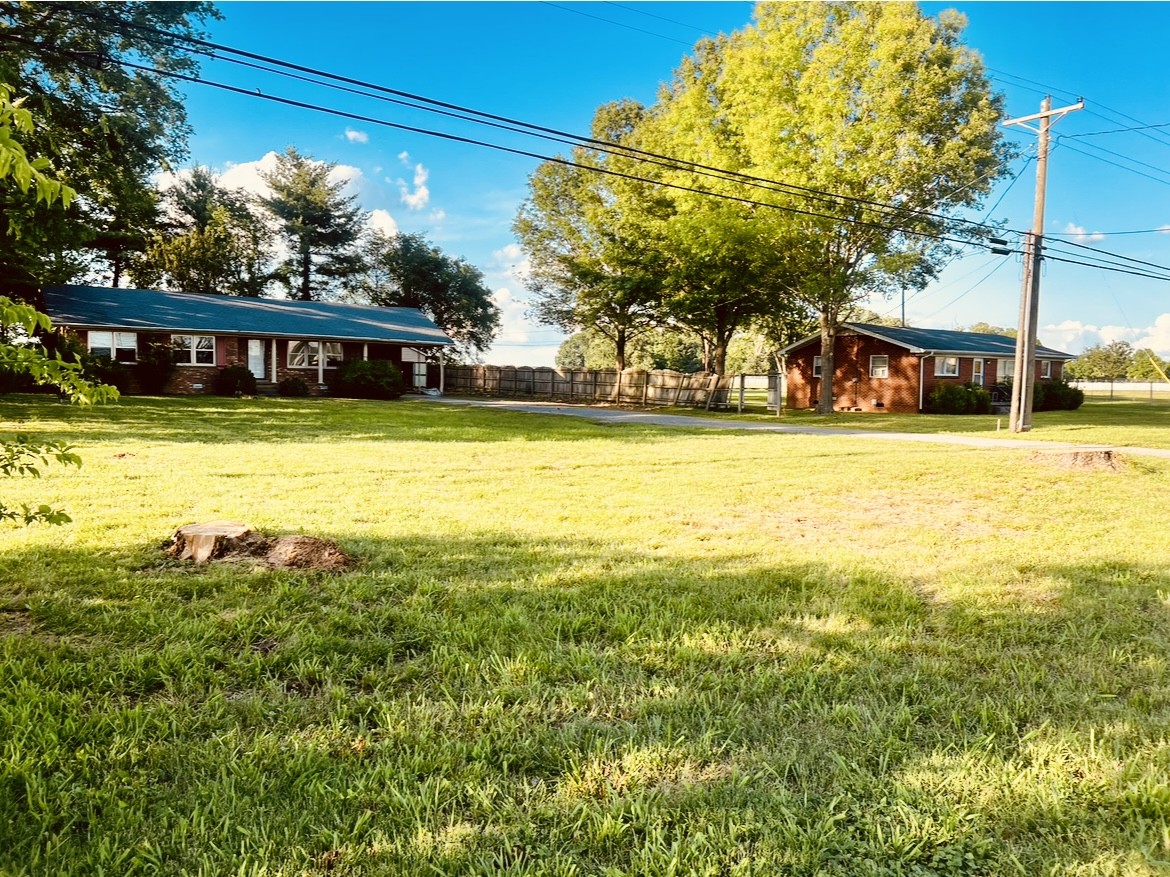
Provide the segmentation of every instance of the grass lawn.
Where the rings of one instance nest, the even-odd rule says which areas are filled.
[[[65,506],[74,524],[0,529],[0,875],[1155,875],[1170,866],[1170,461],[1134,458],[1117,471],[1069,470],[1022,451],[598,425],[566,418],[424,404],[272,399],[133,399],[89,410],[13,396],[0,400],[2,428],[76,443],[85,466],[0,482],[3,499]],[[159,546],[181,524],[219,519],[335,539],[363,565],[345,574],[263,571],[232,564],[192,569],[166,558]]]
[[[1094,400],[1086,402],[1078,411],[1040,412],[1033,414],[1033,431],[1021,434],[1010,433],[1008,415],[962,416],[840,412],[831,416],[819,415],[807,410],[785,410],[778,422],[794,425],[838,427],[871,431],[952,434],[972,434],[988,437],[1070,442],[1121,447],[1146,447],[1170,449],[1170,403],[1133,400]],[[734,404],[730,411],[708,411],[690,408],[662,409],[671,413],[721,418],[732,417],[756,421],[777,422],[777,414],[758,409],[737,416]]]

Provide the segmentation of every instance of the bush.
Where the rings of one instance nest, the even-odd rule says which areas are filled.
[[[1033,391],[1033,411],[1076,410],[1084,403],[1084,392],[1078,388],[1072,387],[1062,380],[1036,381]]]
[[[281,380],[278,384],[278,392],[280,396],[289,397],[305,397],[309,395],[309,386],[301,377],[293,376]]]
[[[954,415],[971,414],[988,414],[991,410],[991,395],[985,388],[969,383],[960,384],[947,382],[938,384],[930,394],[927,409],[930,413]]]
[[[256,390],[256,378],[248,368],[238,365],[232,365],[221,369],[216,375],[213,382],[213,390],[215,394],[222,396],[254,395]]]
[[[136,373],[140,391],[148,395],[161,395],[176,367],[173,361],[170,343],[148,342],[140,349]]]
[[[402,395],[405,390],[405,384],[401,372],[391,362],[383,360],[354,360],[344,363],[339,370],[332,388],[334,395],[345,397],[363,399],[394,399]]]

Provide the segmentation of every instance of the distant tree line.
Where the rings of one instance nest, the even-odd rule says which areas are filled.
[[[1063,372],[1069,379],[1113,382],[1122,380],[1166,382],[1170,373],[1170,362],[1158,356],[1153,350],[1148,348],[1136,349],[1127,341],[1116,341],[1106,344],[1099,344],[1088,348],[1075,360],[1067,364]]]
[[[45,172],[78,194],[69,211],[26,196],[12,175],[0,181],[0,283],[16,297],[31,301],[44,285],[92,281],[196,293],[253,296],[281,293],[300,300],[332,299],[421,308],[456,341],[463,356],[473,359],[489,346],[501,319],[480,270],[414,235],[387,236],[372,229],[360,205],[331,174],[335,166],[287,148],[265,179],[272,193],[263,199],[225,188],[208,167],[179,173],[177,185],[161,193],[154,184],[160,173],[185,163],[190,130],[180,94],[165,73],[195,74],[198,64],[179,42],[156,39],[159,30],[181,37],[205,36],[203,26],[221,14],[208,2],[71,4],[0,2],[0,82],[36,122],[21,140]]]

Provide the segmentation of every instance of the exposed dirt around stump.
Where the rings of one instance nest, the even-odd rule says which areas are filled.
[[[192,552],[191,533],[195,531],[227,529],[221,521],[213,525],[193,525],[179,530],[166,550],[169,555],[181,560],[191,558],[197,564],[213,560],[229,562],[249,563],[264,568],[332,572],[340,572],[355,566],[356,560],[347,555],[332,541],[310,536],[294,535],[267,537],[238,524],[240,530],[215,539],[214,545],[206,545],[202,551]]]

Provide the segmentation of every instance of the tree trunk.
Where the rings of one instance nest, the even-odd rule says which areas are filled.
[[[312,259],[310,251],[305,251],[301,253],[301,276],[299,298],[302,301],[312,301],[311,274]]]
[[[820,317],[821,341],[821,379],[817,409],[818,414],[834,414],[833,393],[833,382],[835,366],[834,359],[834,350],[837,327],[836,322],[836,313],[830,309],[826,308],[821,310]]]

